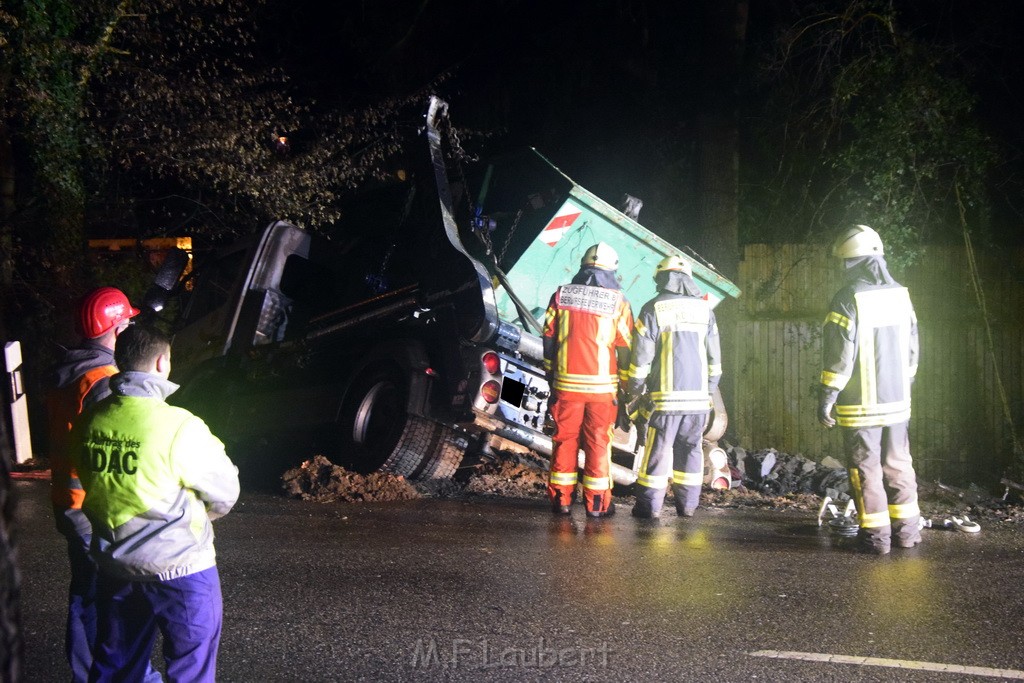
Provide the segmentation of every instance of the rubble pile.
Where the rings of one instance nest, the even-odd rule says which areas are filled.
[[[300,466],[286,471],[282,476],[282,487],[287,496],[313,502],[363,502],[408,500],[422,497],[420,492],[403,477],[381,472],[363,475],[349,471],[332,463],[322,455],[317,455],[311,460],[304,461]]]
[[[702,492],[701,504],[708,507],[721,508],[757,508],[773,510],[785,510],[816,511],[821,503],[821,497],[808,493],[791,493],[775,496],[769,495],[742,487],[732,489],[712,490],[706,489]]]
[[[850,497],[850,484],[846,468],[834,458],[826,457],[819,463],[800,455],[790,455],[771,448],[749,452],[742,448],[721,442],[728,456],[734,487],[727,490],[704,491],[703,502],[713,507],[753,507],[776,509],[816,510],[825,496],[837,503],[845,503]],[[918,479],[918,495],[922,516],[938,523],[957,514],[990,521],[1024,522],[1024,503],[1018,493],[1007,489],[1007,496],[1000,497],[975,484],[964,488]]]
[[[798,454],[794,455],[783,453],[771,448],[749,452],[742,448],[722,442],[722,446],[727,453],[735,489],[739,487],[773,497],[783,496],[787,494],[810,494],[821,497],[828,496],[837,501],[849,499],[850,487],[847,469],[834,458],[826,457],[820,463]]]

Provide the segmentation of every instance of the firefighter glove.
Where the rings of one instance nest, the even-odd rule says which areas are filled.
[[[620,399],[617,403],[617,411],[615,423],[615,427],[625,432],[629,431],[631,423],[627,409],[627,405],[625,400]]]
[[[819,399],[818,414],[818,420],[820,424],[827,428],[832,429],[836,424],[836,420],[831,416],[832,409],[835,403],[835,397],[831,395],[827,392],[823,392]]]

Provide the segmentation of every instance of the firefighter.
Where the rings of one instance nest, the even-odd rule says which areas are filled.
[[[627,398],[629,403],[646,390],[653,411],[648,422],[644,456],[638,473],[636,501],[632,515],[650,519],[659,517],[671,477],[676,510],[680,516],[692,517],[698,507],[703,477],[703,459],[702,438],[711,408],[711,396],[718,386],[722,373],[719,332],[712,306],[694,282],[690,264],[679,256],[668,256],[658,263],[655,272],[657,295],[643,306],[637,318],[632,340],[631,359],[628,371]]]
[[[868,226],[858,225],[842,233],[833,243],[832,255],[843,260],[847,282],[833,298],[823,328],[822,370],[818,414],[819,422],[827,428],[841,426],[852,488],[859,513],[859,544],[867,553],[888,554],[893,539],[898,547],[909,548],[921,542],[916,478],[909,447],[908,428],[911,409],[911,387],[917,370],[919,346],[916,316],[907,289],[894,280],[887,270],[881,237]]]
[[[239,496],[239,477],[222,444],[202,420],[186,410],[164,402],[178,386],[168,381],[170,370],[170,343],[160,333],[137,325],[121,335],[114,353],[120,371],[110,379],[111,397],[83,412],[70,435],[78,471],[87,492],[83,508],[93,526],[92,555],[98,561],[97,602],[97,635],[90,680],[140,680],[146,671],[159,627],[168,678],[174,681],[214,681],[222,618],[222,599],[210,521],[228,513]]]
[[[65,652],[75,681],[86,681],[91,663],[91,648],[95,638],[95,607],[96,565],[88,554],[92,528],[81,509],[85,494],[75,469],[69,464],[68,435],[74,421],[84,408],[96,403],[110,393],[108,380],[116,371],[113,354],[116,339],[140,311],[132,306],[124,293],[113,287],[102,287],[89,292],[79,303],[75,321],[81,340],[78,346],[67,350],[51,372],[46,399],[47,404],[51,471],[51,499],[57,530],[66,538],[71,578],[68,595],[68,613],[65,637]]]
[[[555,426],[551,467],[548,490],[555,514],[569,514],[578,480],[578,452],[581,445],[585,455],[582,483],[586,512],[589,517],[603,517],[614,513],[610,472],[612,432],[617,412],[617,397],[628,359],[628,346],[633,323],[631,308],[617,281],[618,254],[605,242],[588,247],[581,261],[580,269],[569,284],[560,286],[552,296],[546,312],[544,332],[544,366],[551,390],[549,412]]]

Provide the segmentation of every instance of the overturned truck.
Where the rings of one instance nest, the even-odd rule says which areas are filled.
[[[549,455],[552,443],[544,428],[549,390],[542,369],[542,346],[539,334],[548,298],[557,286],[571,279],[587,246],[601,240],[620,253],[619,275],[628,298],[637,307],[655,294],[652,272],[663,256],[677,254],[692,264],[694,277],[714,304],[740,293],[734,284],[572,181],[532,148],[481,168],[476,175],[464,173],[450,133],[445,102],[433,98],[421,129],[420,160],[403,174],[405,180],[366,193],[347,208],[337,236],[329,240],[282,221],[197,263],[187,278],[163,273],[147,298],[156,309],[170,296],[183,294],[174,326],[173,379],[183,386],[173,399],[205,418],[243,468],[252,467],[255,453],[275,453],[296,460],[318,454],[360,473],[382,469],[412,478],[443,478],[452,476],[468,448],[515,443]],[[622,433],[617,441],[627,454],[626,464],[615,467],[616,482],[632,483],[632,442]],[[720,399],[707,437],[710,453],[725,424]]]

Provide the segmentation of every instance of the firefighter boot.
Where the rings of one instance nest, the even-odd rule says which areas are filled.
[[[896,545],[901,548],[911,548],[921,543],[922,540],[920,528],[921,528],[920,516],[912,519],[898,520],[893,520],[892,525],[892,538]]]
[[[635,517],[643,519],[657,519],[660,515],[661,509],[665,496],[665,489],[656,489],[641,485],[637,485],[636,500],[631,514]]]
[[[693,517],[699,505],[699,501],[701,488],[700,485],[692,486],[693,485],[683,486],[676,484],[673,489],[677,514],[682,517]]]
[[[860,552],[877,555],[884,555],[889,554],[891,546],[891,540],[888,534],[889,528],[885,526],[884,533],[882,528],[862,528],[858,530],[857,547]]]
[[[596,494],[587,499],[588,507],[593,507],[587,510],[586,515],[591,518],[611,517],[615,512],[615,506],[611,499],[611,493],[608,491],[601,494]],[[606,498],[608,503],[604,505]]]

